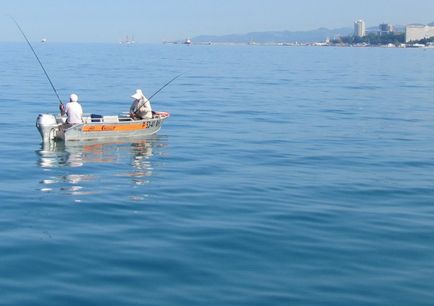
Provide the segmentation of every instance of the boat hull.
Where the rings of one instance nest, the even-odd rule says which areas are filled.
[[[101,140],[149,136],[158,132],[161,128],[163,123],[169,116],[169,114],[161,112],[162,113],[156,113],[152,119],[132,120],[128,117],[112,116],[104,116],[96,120],[90,117],[84,117],[84,123],[73,125],[69,125],[62,122],[61,118],[57,118],[58,124],[55,126],[51,125],[49,134],[43,132],[42,129],[45,126],[37,126],[42,136],[44,143],[47,139],[51,140],[74,141]]]

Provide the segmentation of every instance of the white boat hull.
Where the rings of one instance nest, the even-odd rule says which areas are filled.
[[[102,116],[102,118],[94,119],[90,117],[83,117],[83,123],[70,126],[64,123],[64,117],[54,117],[53,115],[45,114],[39,115],[37,121],[36,125],[41,135],[44,142],[53,140],[72,141],[99,140],[106,139],[140,137],[152,135],[156,133],[160,130],[165,119],[169,117],[168,113],[159,112],[155,114],[153,118],[140,120],[132,120],[128,117],[116,116]]]

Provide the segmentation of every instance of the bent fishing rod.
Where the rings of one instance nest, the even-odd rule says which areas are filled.
[[[58,99],[60,104],[63,105],[63,104],[56,89],[53,84],[53,83],[50,78],[42,63],[39,58],[30,42],[22,29],[16,20],[11,16],[9,16],[14,22],[18,28],[22,35],[25,39],[26,41],[33,53],[41,67],[51,86],[55,94]]]
[[[171,83],[184,74],[185,73],[182,73],[178,75],[173,78],[168,82],[164,85],[158,90],[148,98],[149,101],[157,94]]]

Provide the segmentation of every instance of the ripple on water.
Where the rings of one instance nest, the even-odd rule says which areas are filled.
[[[431,58],[409,50],[391,50],[380,48],[283,48],[236,46],[137,45],[133,46],[48,44],[40,48],[41,58],[50,58],[50,70],[55,76],[61,97],[67,97],[72,87],[78,90],[86,112],[101,113],[102,102],[107,113],[127,112],[130,102],[129,95],[137,88],[151,92],[182,71],[190,71],[152,99],[153,109],[171,112],[171,116],[157,136],[123,141],[42,144],[33,123],[38,113],[57,111],[57,102],[47,88],[33,59],[25,56],[20,44],[0,44],[2,75],[6,81],[1,87],[0,125],[4,131],[0,151],[1,184],[0,249],[2,256],[0,288],[3,304],[43,305],[84,304],[246,305],[331,304],[429,305],[433,299],[433,222],[433,110],[430,88]],[[17,104],[25,106],[26,111],[11,122]]]

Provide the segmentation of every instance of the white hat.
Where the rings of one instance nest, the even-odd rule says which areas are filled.
[[[78,102],[78,96],[75,94],[71,94],[70,97],[70,102]]]
[[[137,89],[135,93],[135,95],[134,93],[131,97],[137,100],[141,99],[143,96],[144,98],[144,96],[141,90],[139,89]]]

